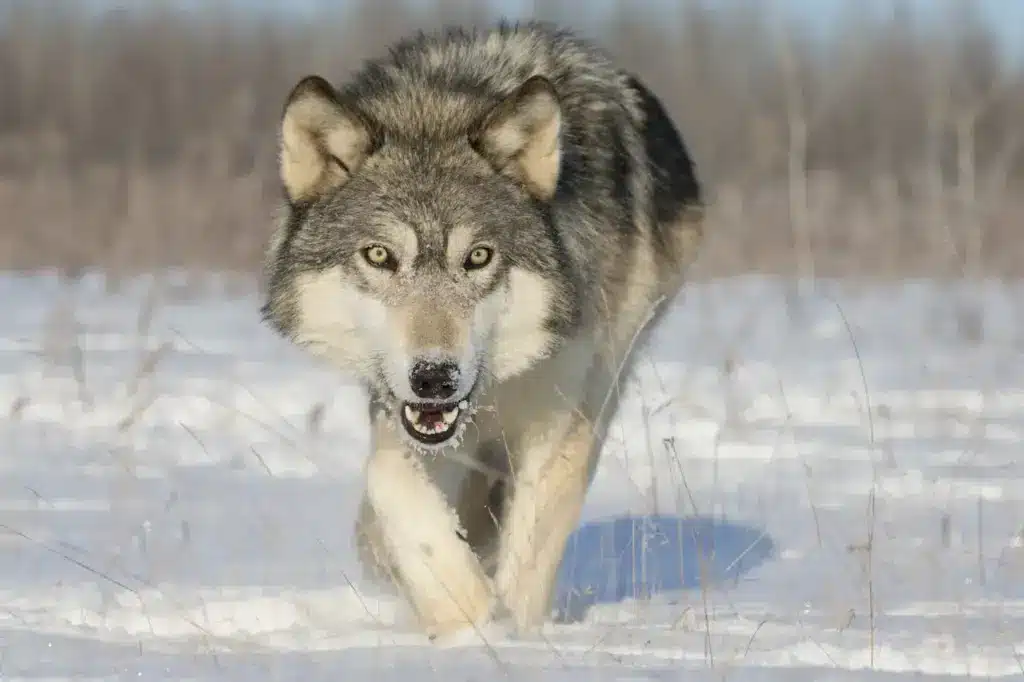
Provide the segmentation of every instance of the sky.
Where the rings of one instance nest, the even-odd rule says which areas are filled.
[[[974,3],[984,16],[996,29],[1008,54],[1024,62],[1024,0],[958,0]],[[842,29],[836,22],[844,7],[849,7],[851,0],[763,0],[768,3],[774,3],[781,10],[799,19],[816,30],[832,31]],[[323,5],[337,6],[345,0],[228,0],[237,6],[253,5],[285,12],[308,11]],[[507,13],[514,16],[527,16],[531,6],[543,3],[543,0],[490,0],[495,5],[503,5]],[[923,16],[939,14],[948,3],[946,0],[904,0],[920,11]],[[865,11],[883,11],[892,5],[891,0],[859,0]],[[686,0],[635,0],[638,6],[663,5],[667,8],[680,5]],[[78,0],[99,7],[123,6],[129,4],[126,0]],[[609,4],[609,0],[579,0],[581,7],[586,4],[588,14],[593,15],[600,6]],[[168,0],[179,4],[194,7],[206,4],[204,0]],[[731,0],[716,0],[726,4]],[[388,0],[379,0],[385,5]]]
[[[1024,56],[1024,0],[966,0],[977,6],[988,22],[995,28],[1010,52],[1018,56]],[[843,6],[849,4],[840,0],[772,0],[786,8],[789,12],[813,25],[821,27],[828,26],[833,28]],[[951,4],[940,0],[909,0],[909,4],[924,15],[931,13],[938,15],[944,6]],[[887,7],[891,7],[893,3],[886,0],[862,0],[862,4],[883,11]]]

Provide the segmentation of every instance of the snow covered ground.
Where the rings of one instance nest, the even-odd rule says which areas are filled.
[[[1024,337],[1024,285],[952,286],[919,281],[885,285],[827,283],[787,300],[785,282],[756,277],[694,287],[662,326],[645,355],[611,438],[562,575],[559,621],[536,637],[449,649],[433,648],[411,630],[402,603],[364,583],[349,544],[367,438],[361,393],[260,327],[255,296],[215,288],[196,299],[141,279],[110,295],[99,278],[86,278],[71,291],[42,276],[0,281],[0,640],[0,680],[304,680],[685,680],[882,680],[1024,676]]]

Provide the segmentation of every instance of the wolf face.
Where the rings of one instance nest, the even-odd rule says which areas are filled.
[[[418,446],[431,448],[453,443],[487,381],[502,380],[522,372],[557,349],[575,321],[570,283],[559,264],[564,255],[553,235],[546,203],[555,191],[560,159],[560,107],[550,83],[539,76],[527,80],[503,99],[474,110],[461,101],[420,102],[421,116],[433,115],[455,125],[424,127],[416,135],[400,128],[393,121],[416,120],[415,104],[404,118],[368,97],[344,96],[318,76],[304,78],[288,97],[280,129],[280,173],[288,204],[287,215],[272,242],[267,262],[269,290],[263,316],[281,333],[362,380]]]

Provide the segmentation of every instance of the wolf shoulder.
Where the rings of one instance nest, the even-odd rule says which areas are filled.
[[[648,210],[655,243],[664,249],[663,258],[669,260],[668,267],[683,267],[693,263],[704,238],[705,197],[694,159],[676,124],[657,95],[635,75],[629,74],[628,79],[629,86],[636,95],[640,113],[639,128],[643,144],[643,155],[650,189]]]
[[[561,233],[568,240],[597,229],[596,239],[605,244],[612,238],[619,246],[611,251],[650,249],[659,277],[670,291],[695,259],[704,239],[705,196],[695,160],[681,130],[658,95],[636,74],[620,68],[600,51],[582,48],[560,74],[552,78],[563,108],[562,157],[559,184],[554,200],[562,209]],[[591,221],[581,220],[582,215],[597,218]]]

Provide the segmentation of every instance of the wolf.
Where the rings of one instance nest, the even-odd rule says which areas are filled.
[[[267,250],[262,317],[277,333],[359,381],[366,390],[372,444],[355,532],[359,554],[371,575],[400,590],[426,634],[436,640],[497,622],[526,633],[549,618],[555,578],[568,537],[575,528],[626,376],[640,343],[681,289],[704,237],[704,200],[691,155],[662,103],[637,76],[617,66],[607,52],[566,28],[542,22],[501,22],[488,28],[455,27],[406,37],[336,86],[317,74],[303,77],[287,95],[278,128],[279,172],[284,198],[280,220]]]

